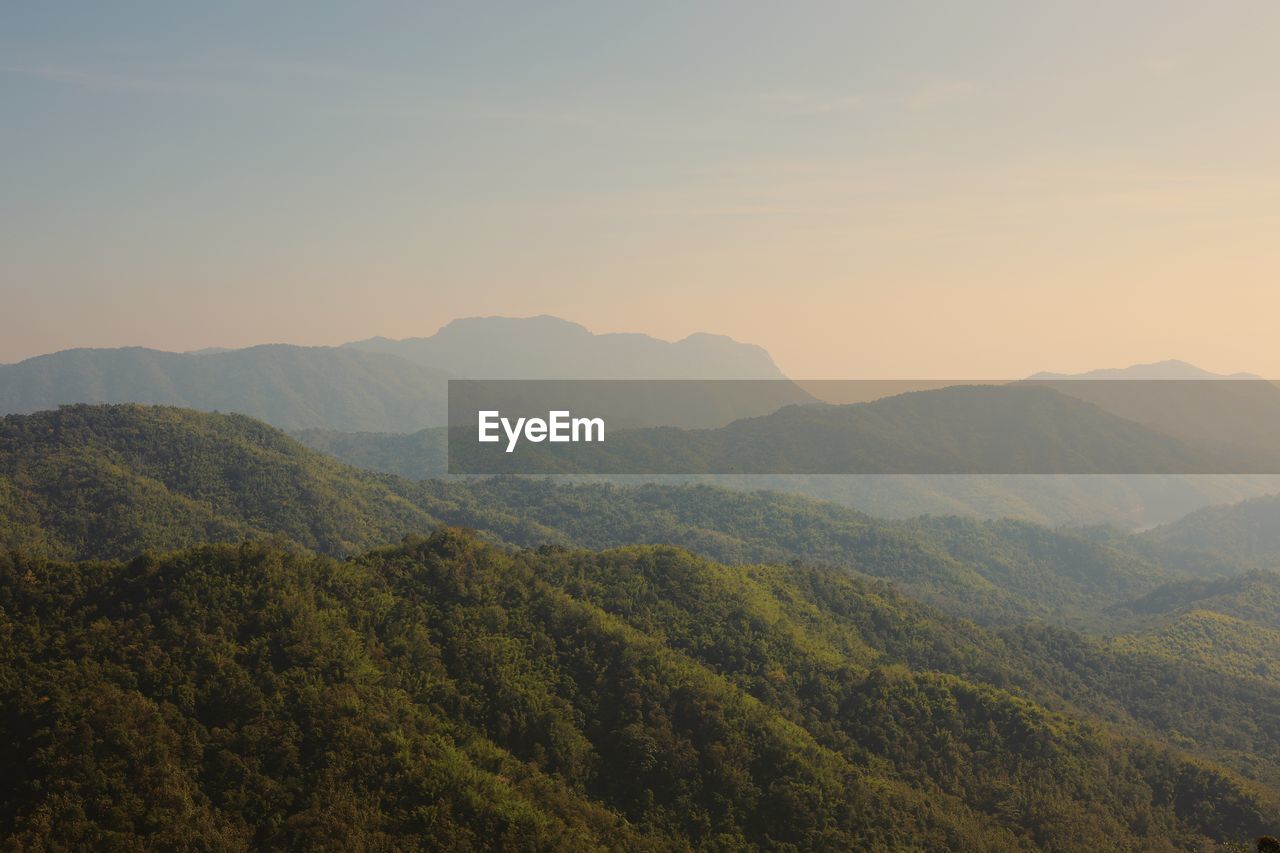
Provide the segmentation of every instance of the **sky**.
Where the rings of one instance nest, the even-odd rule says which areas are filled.
[[[328,345],[371,336],[419,337],[460,316],[557,314],[598,332],[638,331],[673,340],[702,330],[764,345],[787,374],[807,378],[1015,376],[1181,358],[1211,370],[1280,376],[1280,127],[1280,5],[1273,2],[995,2],[698,3],[8,3],[0,5],[0,363],[76,346],[141,345],[173,350],[278,342]]]

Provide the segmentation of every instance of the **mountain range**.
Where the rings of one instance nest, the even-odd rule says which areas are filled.
[[[409,431],[444,422],[446,377],[442,372],[386,355],[336,348],[276,345],[201,354],[172,353],[140,348],[69,350],[0,367],[0,413],[28,413],[73,403],[141,402],[247,414],[288,430],[319,426],[349,431],[371,430]]]
[[[1105,555],[1108,545],[1096,546],[1099,572],[1069,587],[1027,574],[1038,561],[1022,553],[1023,581],[999,567],[943,557],[952,528],[934,530],[936,551],[918,547],[923,522],[886,523],[841,507],[765,492],[736,492],[704,486],[651,486],[629,489],[602,484],[562,485],[516,478],[415,482],[350,467],[305,447],[278,430],[244,416],[200,413],[176,408],[127,404],[111,406],[77,406],[0,420],[0,506],[5,509],[2,547],[16,547],[62,559],[120,558],[144,550],[168,550],[203,541],[226,542],[275,535],[337,557],[447,523],[490,531],[501,540],[525,546],[571,543],[598,548],[641,542],[679,543],[725,561],[776,561],[797,558],[842,563],[859,560],[869,574],[894,576],[898,560],[913,573],[896,579],[911,583],[921,596],[961,606],[967,616],[993,620],[1001,612],[1080,613],[1103,596],[1111,603],[1156,586],[1160,573],[1139,557]],[[600,526],[597,514],[582,510],[592,504],[620,508],[630,523]],[[889,565],[872,568],[866,557],[891,542]],[[797,516],[806,517],[804,536],[789,534]],[[979,522],[965,521],[966,530],[990,529]]]
[[[1172,521],[1200,508],[1280,492],[1280,476],[1256,475],[967,475],[945,474],[921,475],[797,475],[683,475],[651,475],[639,479],[662,483],[707,483],[740,490],[769,489],[830,501],[884,518],[907,518],[928,514],[957,514],[982,518],[1015,517],[1050,525],[1114,524],[1129,529],[1147,528]],[[303,430],[292,433],[300,442],[357,467],[416,480],[444,476],[448,468],[446,430],[437,427],[408,434]],[[637,476],[603,477],[622,483],[635,483]],[[598,480],[603,478],[586,476],[579,479]]]
[[[0,834],[25,846],[163,845],[198,831],[213,846],[413,846],[426,837],[459,849],[487,846],[658,849],[733,847],[988,849],[1187,848],[1257,835],[1280,823],[1280,686],[1262,642],[1274,626],[1275,576],[1200,577],[1152,560],[1143,540],[1111,531],[1058,531],[1022,522],[935,518],[893,523],[795,496],[688,486],[569,485],[522,479],[413,482],[347,467],[250,418],[158,406],[77,406],[0,421],[0,747],[7,768]],[[1235,655],[1216,658],[1186,638],[1203,613],[1216,613]]]
[[[1039,372],[1030,376],[1030,380],[1119,380],[1136,381],[1159,380],[1261,380],[1260,375],[1244,372],[1226,374],[1214,373],[1182,360],[1170,359],[1157,362],[1137,364],[1124,368],[1102,368],[1075,374],[1047,372]]]
[[[354,432],[408,433],[446,423],[448,378],[520,378],[785,379],[762,348],[702,333],[671,344],[645,335],[593,335],[581,326],[551,317],[515,318],[492,317],[453,321],[431,337],[395,341],[372,339],[339,347],[302,347],[278,344],[236,350],[210,349],[192,353],[172,353],[140,348],[67,350],[0,367],[0,413],[23,414],[72,403],[140,402],[246,414],[287,430],[318,429]],[[778,395],[725,394],[722,420],[768,412],[779,404],[813,399],[797,389]]]
[[[421,478],[444,472],[443,435],[424,430],[445,422],[446,382],[450,376],[564,376],[651,376],[777,378],[783,376],[763,349],[711,335],[697,335],[673,344],[642,335],[592,335],[579,325],[548,317],[528,318],[474,318],[452,322],[432,336],[395,341],[372,339],[335,348],[276,345],[181,354],[135,348],[66,351],[0,367],[0,412],[27,413],[75,402],[142,402],[245,414],[297,433],[304,441],[364,467]],[[1280,478],[1263,475],[1033,477],[896,475],[888,477],[835,477],[824,467],[819,475],[722,475],[715,482],[749,488],[767,486],[834,500],[881,515],[904,517],[929,512],[957,512],[985,517],[1016,516],[1051,523],[1112,522],[1133,528],[1166,522],[1195,508],[1280,491]],[[1250,457],[1272,453],[1271,440],[1280,424],[1280,394],[1255,382],[1211,382],[1189,394],[1141,381],[1116,383],[1051,381],[1050,387],[1135,423],[1206,452]],[[725,425],[735,417],[765,415],[781,402],[806,402],[798,388],[793,396],[729,394],[715,413]],[[1154,377],[1190,379],[1216,376],[1179,361],[1082,375],[1137,380]],[[815,411],[805,416],[817,422],[830,415]],[[681,413],[668,411],[655,417],[671,420]],[[1135,396],[1121,391],[1138,387],[1144,394]],[[742,433],[764,427],[741,425]],[[1037,374],[1043,382],[1059,375]]]
[[[699,333],[671,343],[644,334],[626,333],[593,334],[581,325],[546,315],[527,318],[491,317],[458,319],[446,325],[432,336],[394,340],[380,337],[349,343],[344,348],[395,355],[465,379],[786,379],[767,352],[759,346],[740,343],[722,335]]]

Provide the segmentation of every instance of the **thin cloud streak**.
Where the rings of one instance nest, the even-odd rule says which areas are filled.
[[[0,65],[0,73],[38,79],[86,89],[118,91],[153,92],[168,94],[219,96],[242,94],[239,90],[222,84],[205,81],[185,80],[175,77],[128,74],[50,65]]]
[[[142,93],[195,97],[296,100],[315,93],[316,89],[279,88],[269,84],[275,78],[322,83],[365,84],[370,98],[346,98],[338,106],[316,107],[352,115],[376,115],[388,117],[543,124],[639,139],[669,139],[681,136],[671,128],[629,119],[625,114],[532,104],[485,103],[482,99],[443,99],[406,88],[414,79],[381,72],[338,67],[283,63],[259,63],[247,61],[238,68],[258,70],[260,79],[231,82],[186,76],[176,70],[167,74],[107,71],[58,65],[0,65],[0,74],[36,79],[93,92]]]
[[[903,99],[904,104],[913,110],[925,110],[952,105],[968,99],[978,90],[974,83],[963,80],[936,80],[922,85]]]
[[[761,92],[747,99],[751,105],[767,112],[792,116],[821,116],[856,113],[875,108],[895,108],[920,111],[943,107],[963,102],[979,91],[977,84],[967,80],[929,80],[906,90],[878,93],[849,93],[845,94],[783,90]]]
[[[792,115],[822,115],[851,112],[862,109],[869,101],[865,96],[856,94],[848,95],[827,95],[814,93],[777,91],[762,93],[754,98],[755,103],[767,110]]]

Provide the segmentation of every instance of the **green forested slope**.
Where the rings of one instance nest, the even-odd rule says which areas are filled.
[[[56,411],[0,418],[0,546],[41,546],[52,555],[71,558],[126,556],[145,549],[169,549],[206,541],[238,541],[246,537],[277,534],[306,547],[336,554],[395,540],[407,532],[428,530],[438,522],[376,475],[353,469],[306,449],[277,430],[244,416],[209,414],[165,407],[121,405],[113,406],[68,406]]]
[[[1030,524],[937,518],[890,523],[808,499],[705,487],[577,485],[511,478],[414,483],[348,468],[251,419],[141,406],[99,406],[4,419],[0,427],[0,547],[13,550],[19,590],[49,557],[124,557],[206,541],[275,538],[273,546],[55,570],[60,578],[133,578],[134,587],[100,586],[96,607],[128,600],[142,608],[146,572],[159,572],[167,586],[194,560],[204,574],[226,571],[227,554],[253,553],[288,588],[287,574],[337,573],[336,563],[279,553],[303,547],[345,556],[450,522],[476,528],[487,541],[543,548],[511,557],[463,536],[367,554],[341,571],[386,578],[402,570],[412,577],[395,590],[366,584],[346,592],[383,601],[427,594],[435,604],[461,593],[413,567],[445,542],[463,543],[454,557],[433,562],[483,605],[411,617],[421,626],[447,624],[431,641],[455,680],[491,666],[483,697],[427,708],[423,731],[466,731],[448,744],[416,746],[480,786],[469,811],[451,804],[460,845],[497,832],[481,806],[520,811],[521,830],[593,834],[626,819],[627,844],[665,846],[720,826],[730,839],[761,838],[748,825],[755,798],[694,826],[673,822],[692,802],[637,803],[547,768],[511,715],[530,714],[583,748],[600,749],[586,725],[629,695],[616,687],[595,705],[577,705],[584,671],[615,659],[636,636],[666,662],[635,684],[683,684],[680,667],[692,666],[750,707],[767,706],[765,730],[802,737],[782,752],[817,756],[819,802],[852,785],[890,785],[866,804],[889,836],[1043,845],[1076,820],[1075,834],[1105,827],[1099,838],[1195,837],[1184,794],[1171,813],[1161,805],[1180,782],[1151,780],[1152,771],[1234,789],[1225,765],[1273,791],[1280,786],[1280,684],[1249,670],[1270,661],[1261,645],[1241,645],[1231,657],[1171,644],[1187,631],[1159,631],[1188,613],[1212,610],[1253,625],[1275,607],[1251,585],[1193,581],[1162,570],[1113,533],[1053,531]],[[324,810],[383,840],[418,825],[386,803],[406,796],[361,784],[303,818],[277,803],[265,830],[207,792],[173,808],[235,842],[286,839],[279,820],[320,827]],[[106,623],[60,626],[70,598],[45,611],[34,605],[15,650],[45,648],[45,666],[19,670],[6,683],[41,708],[31,683],[90,684],[103,671],[78,633]],[[110,642],[196,688],[211,671],[174,658],[177,635],[156,634],[156,613],[146,612]],[[308,625],[347,625],[343,648],[362,648],[379,667],[392,652],[361,636],[375,624],[342,594]],[[540,589],[520,629],[541,656],[537,666],[516,661],[507,605],[494,610],[486,589]],[[569,602],[623,637],[588,663],[561,658],[585,630],[548,602]],[[239,592],[234,636],[275,628],[286,592]],[[1044,769],[1041,740],[992,739],[990,717],[1019,720],[1023,708],[1068,766]],[[499,637],[478,658],[447,656],[478,624]],[[90,833],[123,819],[95,813],[85,800],[68,813]],[[65,765],[28,765],[41,780],[74,775],[73,745],[63,743]],[[847,816],[821,821],[842,844],[863,831]],[[1050,624],[1069,622],[1122,633],[1116,640],[1092,639]],[[264,790],[276,784],[283,764],[249,763]],[[189,745],[193,730],[166,716],[162,737]],[[194,772],[164,777],[175,790],[192,791],[208,778]],[[52,826],[54,806],[42,800],[22,826]],[[1141,806],[1141,832],[1111,796],[1117,791]],[[87,687],[58,707],[68,722],[91,693]],[[276,711],[303,700],[272,681]],[[18,625],[16,600],[0,610],[0,632]],[[1149,739],[1199,757],[1190,764],[1142,742]],[[681,545],[729,564],[713,563],[649,543]],[[318,777],[301,768],[294,788],[315,792]],[[692,753],[670,734],[656,739],[690,762]],[[289,647],[291,634],[274,633],[258,649]],[[871,687],[892,694],[891,711],[879,710]],[[344,677],[350,664],[327,664],[323,678]],[[411,713],[398,706],[377,713],[402,722]],[[290,724],[300,729],[332,725],[318,717]],[[507,799],[485,786],[509,784],[519,789]],[[629,547],[598,557],[572,549]],[[1082,774],[1064,790],[1055,779],[1065,772]],[[918,820],[883,805],[901,799]],[[508,768],[532,761],[538,773],[521,775]],[[352,713],[393,700],[380,693]],[[660,718],[647,709],[636,718],[646,727]],[[1101,800],[1109,817],[1085,818]],[[152,779],[150,769],[110,770]],[[359,746],[350,763],[372,761]],[[205,607],[185,590],[192,613]],[[1119,764],[1096,762],[1119,751]]]
[[[163,558],[73,566],[17,557],[2,562],[0,682],[6,786],[0,831],[22,843],[74,846],[174,842],[198,833],[213,847],[336,845],[478,847],[638,848],[727,847],[1001,849],[1160,848],[1260,833],[1278,819],[1272,792],[1256,790],[1216,768],[1055,713],[1003,690],[928,669],[930,657],[889,625],[926,618],[835,572],[774,568],[729,570],[672,548],[637,547],[599,554],[550,549],[510,554],[453,531],[341,563],[254,546],[208,547]],[[878,617],[888,642],[841,613]]]
[[[346,554],[445,522],[475,527],[516,545],[571,544],[597,548],[644,542],[678,544],[727,562],[807,560],[827,562],[895,580],[926,598],[988,623],[1035,614],[1072,618],[1144,593],[1173,578],[1121,548],[1028,524],[959,520],[886,523],[834,505],[767,492],[740,492],[701,486],[646,486],[572,485],[512,478],[414,483],[345,466],[252,419],[162,407],[78,406],[0,420],[0,509],[0,546],[44,547],[51,555],[68,558],[126,557],[144,549],[168,549],[205,541],[233,541],[270,534],[330,554]]]
[[[293,432],[294,437],[307,446],[338,459],[347,464],[367,470],[390,474],[413,480],[418,480],[446,475],[448,469],[447,450],[447,429],[442,427],[426,429],[411,433],[346,432],[324,429],[310,429]]]
[[[612,837],[627,847],[664,849],[565,785],[516,759],[438,704],[436,693],[452,694],[433,645],[410,634],[396,651],[399,667],[390,667],[385,649],[359,620],[386,590],[370,573],[260,547],[220,547],[125,564],[61,565],[6,557],[0,589],[0,729],[5,777],[0,809],[0,834],[19,849],[172,848],[232,849],[322,847],[331,849],[390,848],[421,843],[439,849],[486,849],[503,838],[538,846],[587,846]]]
[[[1129,630],[1116,639],[1118,644],[1182,662],[1194,662],[1200,666],[1242,678],[1259,679],[1280,686],[1280,576],[1273,572],[1255,571],[1227,578],[1188,581],[1166,585],[1124,606],[1121,611],[1131,615]]]
[[[768,489],[846,505],[880,518],[908,518],[926,514],[962,515],[983,518],[1016,518],[1048,525],[1112,524],[1127,530],[1170,522],[1206,506],[1229,503],[1280,491],[1279,475],[948,475],[720,475],[656,475],[646,478],[656,482],[697,482],[742,490]],[[299,430],[292,433],[304,444],[357,467],[416,480],[442,476],[447,472],[447,430],[432,428],[408,434],[334,431],[322,429]],[[635,484],[636,478],[617,477],[617,482]]]
[[[771,492],[745,492],[702,486],[657,486],[568,485],[547,480],[496,478],[465,483],[433,481],[418,485],[435,513],[453,523],[500,531],[503,538],[523,545],[547,541],[601,548],[640,542],[678,544],[727,562],[789,561],[796,559],[823,562],[894,580],[923,598],[965,616],[989,623],[1039,616],[1085,621],[1109,605],[1140,595],[1180,575],[1160,568],[1116,543],[1021,522],[941,518],[888,523],[832,504]]]
[[[1226,566],[1269,569],[1280,568],[1280,494],[1254,498],[1230,505],[1209,507],[1196,511],[1173,523],[1148,531],[1143,538],[1148,542],[1190,565],[1217,564]]]

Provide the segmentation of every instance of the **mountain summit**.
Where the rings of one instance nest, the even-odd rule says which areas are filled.
[[[1125,368],[1103,368],[1077,374],[1071,374],[1048,372],[1039,372],[1028,378],[1035,380],[1054,380],[1077,379],[1096,380],[1111,379],[1134,380],[1254,380],[1262,378],[1254,374],[1242,372],[1231,374],[1220,374],[1211,372],[1182,360],[1169,359],[1157,362],[1131,365]]]
[[[674,343],[638,333],[595,334],[579,324],[548,315],[524,318],[504,317],[476,317],[453,320],[431,336],[394,340],[380,337],[348,343],[345,348],[391,354],[465,378],[482,379],[782,379],[786,378],[763,348],[719,335],[696,333]]]
[[[403,339],[372,338],[338,347],[305,347],[277,344],[231,350],[213,349],[192,353],[174,353],[136,347],[67,350],[0,367],[0,414],[25,414],[66,404],[139,402],[243,413],[283,428],[408,433],[446,422],[447,378],[574,379],[786,379],[763,348],[702,332],[673,343],[641,334],[594,334],[579,324],[548,316],[527,318],[491,317],[454,320],[430,337]],[[758,400],[727,404],[726,420],[773,411]],[[804,391],[783,389],[784,402],[809,401]]]

